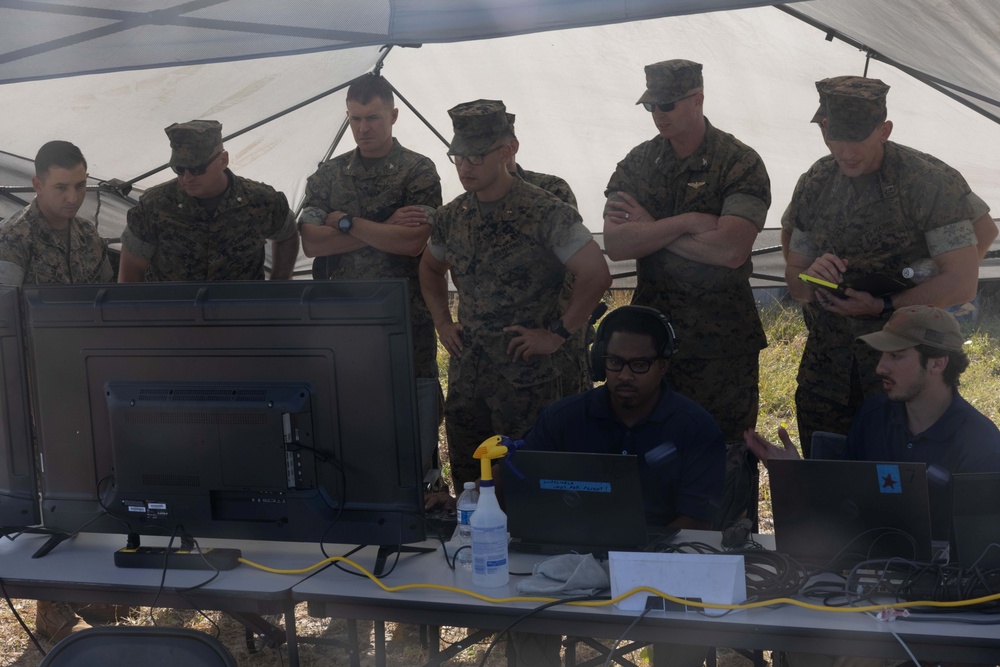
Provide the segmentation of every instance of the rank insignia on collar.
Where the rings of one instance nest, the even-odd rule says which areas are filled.
[[[686,185],[694,189],[698,189],[702,187],[707,183],[704,182],[690,182]]]

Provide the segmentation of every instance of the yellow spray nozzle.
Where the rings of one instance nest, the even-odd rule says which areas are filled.
[[[488,481],[492,481],[492,472],[491,461],[495,459],[501,458],[507,454],[508,448],[500,443],[503,441],[502,436],[497,435],[486,439],[478,446],[473,454],[473,458],[481,460],[481,480]]]

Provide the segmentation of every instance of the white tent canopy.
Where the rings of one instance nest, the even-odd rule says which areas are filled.
[[[531,170],[560,174],[574,186],[587,227],[599,232],[603,189],[618,159],[654,132],[648,114],[634,104],[644,87],[643,64],[679,56],[705,63],[707,117],[759,151],[771,175],[774,200],[767,225],[776,226],[797,178],[825,149],[810,119],[816,107],[815,79],[867,72],[890,83],[889,105],[894,139],[938,156],[960,170],[983,198],[1000,208],[1000,172],[994,150],[1000,128],[983,114],[996,112],[996,104],[984,101],[1000,89],[1000,50],[984,38],[1000,25],[1000,4],[978,0],[818,0],[796,3],[785,12],[766,7],[642,20],[648,16],[769,3],[753,2],[619,2],[419,0],[365,3],[377,18],[365,17],[356,3],[191,1],[165,14],[155,12],[176,4],[162,0],[107,0],[83,3],[0,1],[0,81],[21,81],[0,86],[4,132],[0,150],[30,158],[46,139],[64,138],[82,147],[96,178],[131,180],[163,165],[170,154],[163,127],[190,118],[217,118],[229,136],[310,99],[319,99],[226,141],[234,171],[284,190],[294,205],[301,199],[306,178],[323,158],[344,116],[344,91],[324,95],[374,66],[382,54],[378,46],[337,47],[388,42],[425,42],[420,49],[393,47],[381,73],[447,138],[452,134],[446,110],[459,102],[482,97],[503,99],[517,118],[521,163]],[[433,158],[443,178],[446,201],[462,191],[440,140],[401,104],[396,134],[406,145]],[[904,63],[915,72],[947,82],[979,105],[976,111],[963,106],[882,60]],[[884,55],[867,63],[866,52],[842,40],[825,41],[825,33],[788,14],[792,10]],[[173,176],[165,169],[137,183],[146,187]],[[337,152],[353,148],[349,133]],[[592,24],[597,26],[542,32],[553,28]],[[130,68],[87,76],[78,72]],[[444,43],[499,34],[512,36]],[[2,178],[0,185],[27,184]],[[297,50],[312,52],[264,58]]]

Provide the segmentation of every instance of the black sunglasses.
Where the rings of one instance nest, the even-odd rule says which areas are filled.
[[[643,103],[643,106],[646,111],[651,112],[658,109],[661,112],[669,112],[674,110],[677,102],[692,97],[698,93],[694,93],[665,104]]]
[[[221,156],[224,151],[215,154],[209,161],[201,165],[192,167],[176,166],[171,166],[171,169],[179,176],[183,175],[186,170],[189,173],[193,176],[200,176],[205,174],[209,166],[217,159]]]

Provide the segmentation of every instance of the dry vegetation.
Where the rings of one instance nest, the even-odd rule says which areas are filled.
[[[798,307],[777,305],[764,310],[765,326],[770,344],[761,357],[761,405],[759,429],[766,437],[774,437],[779,424],[786,424],[796,439],[793,399],[796,371],[805,337]],[[970,325],[968,351],[973,362],[963,379],[963,396],[996,421],[1000,411],[1000,395],[995,389],[1000,370],[1000,322],[995,303],[987,301],[982,304],[983,315],[977,325]],[[287,653],[264,647],[254,653],[248,649],[242,625],[217,611],[203,615],[198,612],[143,608],[124,623],[150,623],[150,612],[156,624],[192,627],[220,637],[243,667],[280,667],[286,664]],[[0,667],[34,667],[40,663],[41,657],[17,622],[7,603],[0,603]],[[399,667],[421,664],[427,658],[427,651],[421,644],[417,626],[391,624],[387,625],[388,664]],[[343,621],[338,619],[315,619],[308,616],[304,603],[297,608],[297,626],[301,635],[341,639],[346,637]],[[304,644],[299,648],[302,667],[334,667],[348,664],[347,655],[342,649]],[[766,472],[761,472],[760,511],[762,532],[771,532],[770,505]],[[472,646],[461,653],[448,664],[464,666],[478,665],[486,648],[484,644]],[[362,666],[374,665],[371,622],[360,624],[362,643]],[[14,600],[14,609],[33,627],[34,601]],[[732,652],[721,651],[718,664],[724,667],[745,666],[751,664]],[[463,638],[464,628],[442,628],[442,646]],[[503,650],[495,650],[486,665],[500,667],[506,664]],[[610,297],[612,307],[626,304],[628,295],[615,294]],[[639,665],[650,665],[647,655],[637,652],[630,657]],[[441,350],[442,379],[447,377],[446,361]],[[582,649],[577,657],[581,660],[588,656]]]

